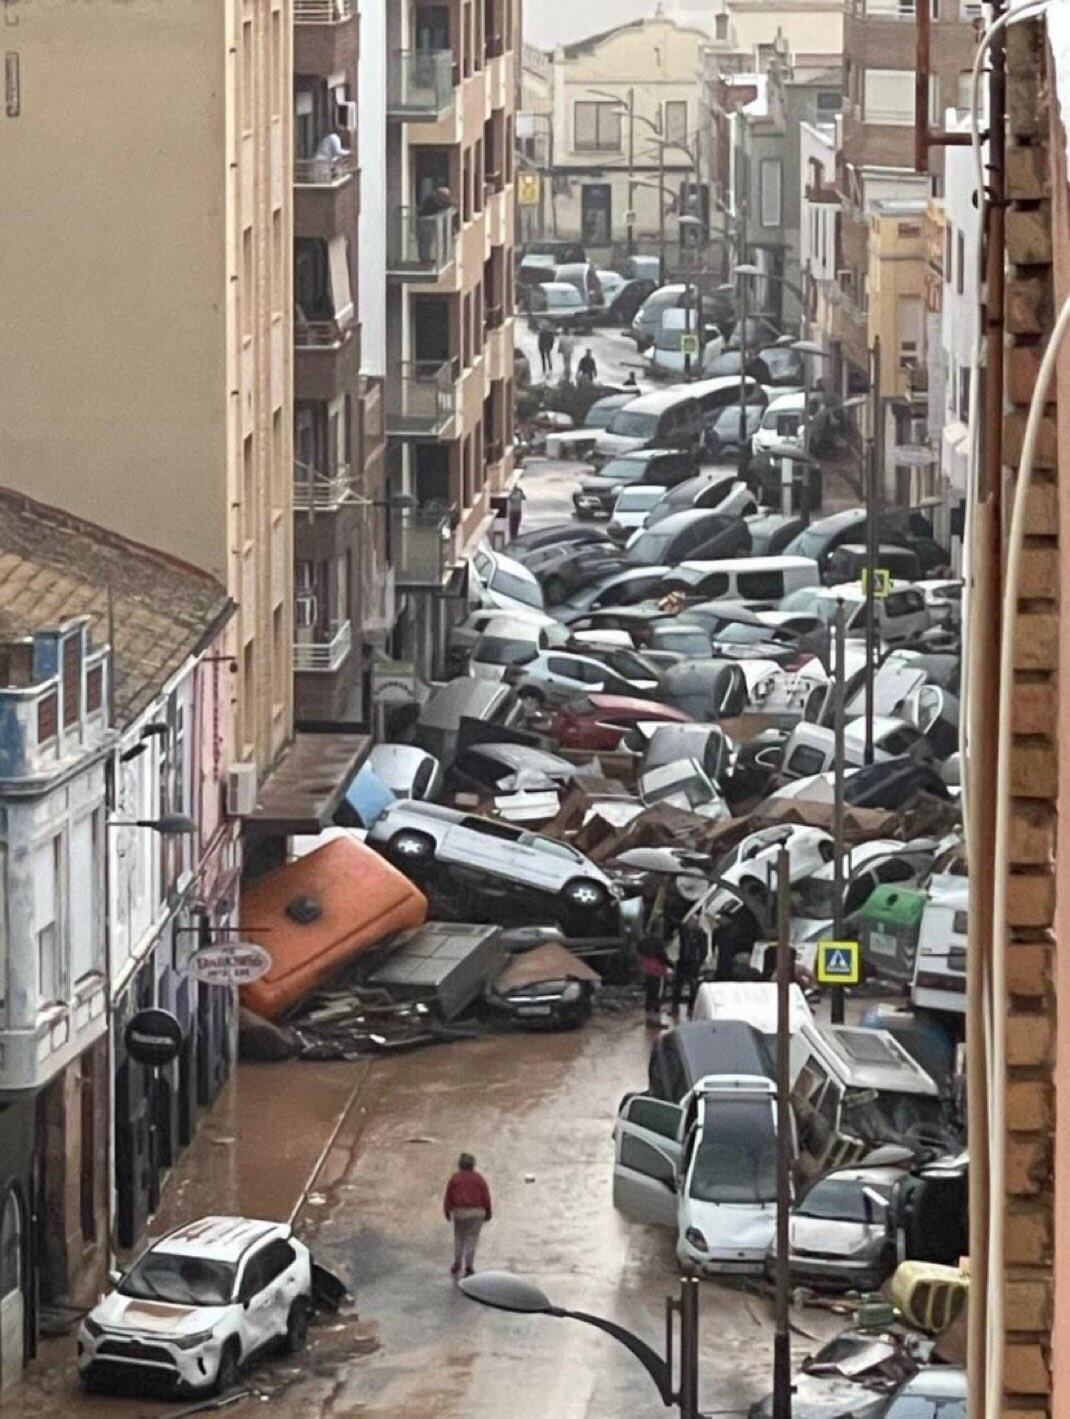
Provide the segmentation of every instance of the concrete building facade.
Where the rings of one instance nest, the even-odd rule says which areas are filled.
[[[292,18],[289,0],[178,0],[164,7],[147,0],[95,7],[14,0],[4,9],[9,44],[3,147],[4,186],[23,194],[8,212],[0,237],[5,280],[4,340],[0,345],[0,421],[5,483],[150,545],[162,546],[220,580],[239,607],[228,648],[237,663],[234,755],[265,772],[289,742],[293,719],[292,231]]]

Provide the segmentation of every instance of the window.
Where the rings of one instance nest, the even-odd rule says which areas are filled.
[[[100,664],[88,670],[86,678],[86,687],[87,713],[91,714],[101,709],[103,701],[103,668]]]
[[[70,941],[71,979],[77,981],[99,969],[98,947],[99,939],[99,904],[96,869],[100,831],[100,811],[73,823],[70,835],[69,865],[70,899],[78,906],[71,914]]]
[[[289,1268],[296,1259],[296,1254],[292,1246],[286,1241],[279,1239],[269,1243],[256,1258],[260,1265],[264,1285],[269,1284]]]
[[[688,107],[686,101],[667,101],[664,106],[664,137],[668,143],[686,143],[688,136]]]
[[[626,1121],[674,1140],[678,1132],[680,1120],[680,1106],[642,1095],[632,1098],[628,1103],[625,1115]]]
[[[762,225],[768,227],[780,227],[782,219],[782,164],[780,159],[765,159],[760,162],[760,220]]]
[[[621,1166],[632,1169],[672,1189],[675,1182],[675,1167],[673,1162],[653,1145],[641,1138],[626,1134],[622,1141],[620,1158]]]
[[[965,245],[964,232],[958,231],[956,241],[956,292],[963,295],[965,286]]]
[[[64,999],[66,993],[61,954],[63,937],[62,922],[62,873],[63,843],[61,834],[38,847],[33,853],[33,885],[34,919],[38,951],[38,1003],[42,1006]]]
[[[614,103],[582,101],[574,104],[573,145],[576,151],[595,151],[620,152],[622,147],[622,115],[620,106]]]
[[[914,122],[914,74],[912,70],[867,69],[864,73],[863,119],[868,123],[912,126]]]
[[[58,730],[58,695],[54,692],[44,696],[38,701],[37,712],[37,737],[38,745],[44,745],[56,737]]]
[[[76,633],[64,639],[62,654],[62,674],[63,726],[68,728],[76,724],[81,714],[81,633]]]
[[[969,420],[970,401],[970,369],[966,367],[959,370],[958,377],[958,418],[964,422]]]
[[[827,766],[825,753],[815,748],[801,744],[793,752],[785,765],[785,769],[790,771],[793,776],[804,777],[823,772]]]
[[[777,571],[753,571],[739,574],[737,583],[738,593],[742,598],[761,600],[777,600],[783,595],[783,575]]]

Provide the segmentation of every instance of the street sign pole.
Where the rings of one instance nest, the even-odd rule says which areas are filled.
[[[875,338],[871,359],[871,414],[872,436],[868,450],[866,486],[866,554],[867,584],[865,598],[865,638],[864,763],[873,764],[874,754],[874,702],[873,687],[877,649],[875,587],[879,542],[878,513],[879,483],[883,470],[883,441],[881,383],[881,358],[880,339]]]
[[[834,788],[833,821],[834,881],[834,936],[838,941],[843,939],[844,871],[844,796],[845,666],[845,602],[838,599],[835,620],[834,653]],[[831,1020],[833,1024],[842,1024],[844,1020],[844,993],[842,985],[833,985],[831,992]]]
[[[783,847],[777,858],[777,935],[776,958],[777,1024],[776,1051],[777,1115],[777,1193],[775,1275],[775,1320],[772,1419],[791,1419],[791,1348],[789,1305],[790,1289],[790,1228],[792,1145],[792,1124],[790,1094],[790,988],[793,966],[790,938],[790,856]]]

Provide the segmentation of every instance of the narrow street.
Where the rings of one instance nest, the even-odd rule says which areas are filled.
[[[664,1412],[647,1378],[622,1347],[577,1323],[513,1316],[480,1308],[459,1295],[449,1275],[450,1233],[439,1210],[442,1187],[461,1147],[473,1150],[494,1191],[495,1217],[484,1233],[478,1264],[537,1277],[556,1302],[612,1317],[661,1346],[665,1295],[675,1286],[676,1265],[670,1236],[623,1223],[611,1208],[612,1124],[621,1093],[644,1082],[649,1041],[637,1011],[599,1015],[586,1031],[552,1036],[507,1036],[352,1065],[242,1065],[238,1101],[232,1090],[202,1130],[170,1184],[161,1225],[214,1210],[284,1217],[297,1200],[346,1100],[352,1102],[299,1217],[300,1229],[321,1261],[345,1277],[354,1292],[358,1319],[330,1318],[315,1330],[302,1361],[270,1359],[250,1377],[271,1407],[253,1398],[227,1410],[240,1417],[260,1411],[288,1419],[486,1414],[521,1419],[647,1419]],[[703,1405],[719,1414],[739,1414],[769,1386],[771,1325],[768,1303],[749,1293],[709,1283],[703,1285]],[[5,1417],[108,1415],[140,1419],[176,1408],[158,1400],[81,1396],[69,1341],[47,1342],[25,1385],[4,1403]],[[801,1326],[815,1336],[825,1318],[808,1311]],[[799,1334],[799,1354],[813,1347]]]

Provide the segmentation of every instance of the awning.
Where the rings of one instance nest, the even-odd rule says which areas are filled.
[[[315,834],[328,825],[351,780],[367,756],[371,746],[370,738],[364,735],[304,733],[297,734],[279,762],[270,772],[260,787],[255,809],[243,818],[244,828],[258,833]]]

